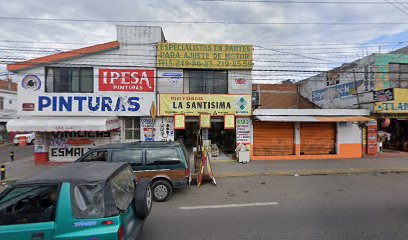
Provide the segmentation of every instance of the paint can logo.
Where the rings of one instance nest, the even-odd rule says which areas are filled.
[[[40,89],[41,87],[41,80],[35,75],[26,75],[22,80],[21,85],[24,89],[36,91]]]

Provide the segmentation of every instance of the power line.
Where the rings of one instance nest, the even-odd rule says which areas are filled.
[[[394,7],[396,8],[401,12],[408,16],[408,12],[406,11],[397,4],[393,2],[392,2],[389,0],[383,0],[390,4]]]
[[[156,24],[217,24],[240,25],[408,25],[408,22],[241,22],[219,21],[186,21],[164,20],[115,20],[93,19],[80,19],[46,18],[40,18],[18,17],[14,17],[0,16],[0,20],[12,20],[35,21],[51,21],[74,22],[82,22],[117,23],[132,23],[147,24],[151,23]]]
[[[381,5],[388,4],[382,1],[301,1],[281,0],[192,0],[195,2],[220,2],[241,3],[269,3],[290,4],[334,4],[355,5],[377,5],[375,4]],[[408,3],[408,2],[402,2],[404,3]]]

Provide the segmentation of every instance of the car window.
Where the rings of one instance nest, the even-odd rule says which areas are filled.
[[[116,205],[118,209],[122,210],[126,210],[133,199],[135,190],[135,186],[134,181],[135,177],[132,170],[130,166],[125,169],[112,178],[111,183],[112,194]]]
[[[111,160],[112,158],[112,162],[127,162],[131,163],[132,166],[141,166],[142,164],[142,150],[140,149],[126,149],[122,150],[113,150]]]
[[[93,151],[86,156],[80,161],[85,162],[100,161],[105,162],[107,161],[108,153],[107,151]]]
[[[99,182],[94,184],[78,184],[74,185],[72,193],[73,193],[74,206],[73,206],[75,218],[96,218],[104,216],[104,199],[103,186]]]
[[[151,149],[146,149],[146,165],[148,166],[163,165],[176,165],[181,163],[179,152],[178,153],[177,149],[171,148],[153,148]]]
[[[55,211],[58,199],[58,185],[48,185],[46,186],[39,186],[17,187],[8,192],[0,201],[0,225],[24,224],[54,221]]]

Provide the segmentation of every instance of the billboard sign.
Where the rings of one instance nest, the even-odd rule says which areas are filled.
[[[172,68],[211,69],[240,69],[251,70],[253,67],[253,62],[252,45],[230,44],[205,44],[183,43],[158,43],[157,48],[157,68]]]

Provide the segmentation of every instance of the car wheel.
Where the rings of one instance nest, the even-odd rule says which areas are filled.
[[[153,192],[153,199],[158,202],[162,202],[166,201],[171,195],[172,193],[172,187],[170,183],[166,180],[157,180],[153,182],[153,188],[152,186]]]
[[[136,186],[135,203],[135,209],[137,217],[142,220],[146,218],[150,213],[152,206],[152,190],[150,181],[145,179],[139,181]]]

